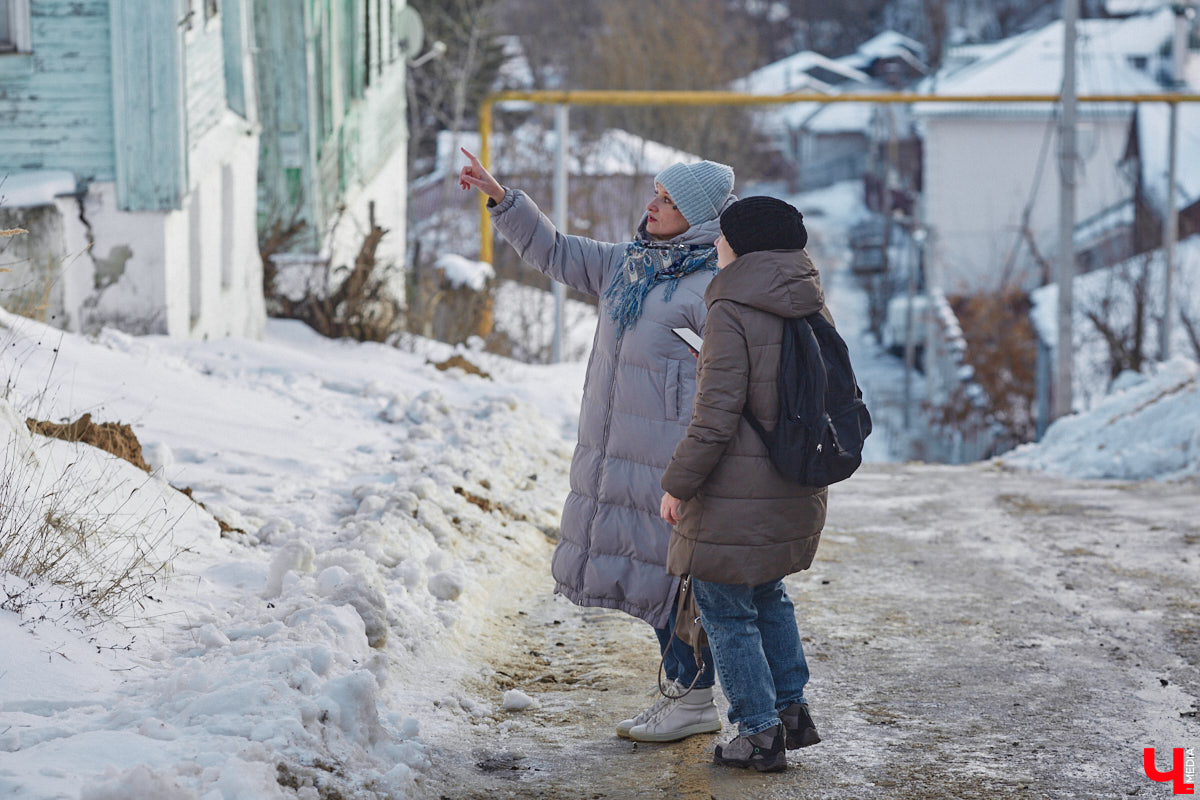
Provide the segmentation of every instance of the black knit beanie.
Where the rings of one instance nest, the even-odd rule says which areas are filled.
[[[775,198],[763,196],[753,196],[738,201],[729,206],[720,216],[721,231],[734,253],[740,256],[759,251],[804,249],[808,238],[801,212],[787,202]]]

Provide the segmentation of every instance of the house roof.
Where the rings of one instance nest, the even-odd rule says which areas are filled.
[[[861,45],[853,53],[838,59],[842,63],[864,70],[868,68],[873,62],[881,58],[898,58],[916,64],[923,64],[926,54],[924,46],[917,41],[893,30],[882,32]]]
[[[829,94],[836,94],[871,88],[876,84],[870,75],[858,68],[855,64],[869,65],[875,58],[901,50],[910,56],[909,47],[922,49],[918,43],[894,33],[884,33],[865,43],[855,54],[834,60],[813,51],[803,51],[762,67],[734,84],[734,88],[758,94],[776,94],[807,91]],[[763,113],[766,129],[802,129],[815,132],[832,133],[866,131],[870,126],[872,109],[869,104],[802,102],[773,107]]]
[[[871,80],[870,76],[855,68],[815,52],[806,50],[777,61],[760,68],[734,83],[734,89],[759,94],[777,94],[802,91],[830,91],[836,86],[849,82],[867,85]]]
[[[977,48],[973,53],[979,57],[965,66],[952,57],[951,65],[921,84],[920,90],[941,95],[983,96],[1001,94],[1058,94],[1062,85],[1063,22],[1058,20],[1038,30],[1015,36],[990,48]],[[1149,61],[1172,35],[1174,19],[1169,9],[1124,20],[1090,19],[1078,21],[1077,66],[1077,89],[1080,94],[1159,93],[1162,88],[1144,66],[1135,65],[1136,60]],[[916,111],[923,116],[954,115],[994,115],[1001,113],[1052,114],[1054,109],[1044,104],[1006,104],[1002,107],[986,104],[937,103],[917,105]],[[1090,104],[1080,109],[1081,115],[1127,113],[1128,104]]]
[[[804,102],[780,106],[766,114],[768,131],[775,125],[791,130],[802,130],[818,133],[866,132],[870,129],[873,108],[871,103],[830,103]]]
[[[1075,227],[1073,236],[1076,249],[1086,249],[1115,230],[1129,227],[1134,224],[1136,213],[1133,197],[1127,197],[1115,204],[1077,223]]]
[[[1143,187],[1147,198],[1161,216],[1166,209],[1169,133],[1169,109],[1165,103],[1143,103],[1138,108],[1136,129]],[[1176,209],[1184,209],[1200,201],[1200,160],[1193,156],[1200,151],[1200,107],[1192,103],[1178,103],[1176,178]]]

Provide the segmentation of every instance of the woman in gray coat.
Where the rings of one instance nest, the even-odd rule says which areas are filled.
[[[711,694],[715,679],[710,652],[705,652],[704,669],[698,670],[689,647],[671,634],[679,579],[665,569],[670,528],[659,515],[659,481],[688,425],[696,386],[696,359],[671,329],[681,327],[702,333],[706,321],[705,289],[715,273],[719,215],[732,201],[733,169],[710,161],[670,166],[655,177],[654,193],[631,243],[609,243],[560,233],[524,192],[501,186],[470,152],[462,150],[471,162],[460,171],[460,186],[486,194],[493,224],[526,263],[572,288],[599,298],[599,320],[586,373],[578,435],[559,540],[551,563],[557,591],[579,605],[620,609],[651,624],[659,640],[665,672],[677,695],[694,682],[694,689],[681,699],[661,695],[645,712],[617,724],[617,735],[645,741],[675,741],[694,734],[720,730],[720,720]]]

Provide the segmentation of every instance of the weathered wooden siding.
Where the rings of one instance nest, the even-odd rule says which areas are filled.
[[[0,55],[0,173],[44,169],[63,169],[73,171],[79,179],[112,180],[115,173],[111,64],[109,45],[109,0],[34,0],[31,5],[32,54]]]
[[[227,106],[225,76],[225,52],[222,22],[219,16],[205,22],[202,18],[202,11],[198,8],[193,28],[185,34],[186,58],[187,129],[189,142],[194,143],[219,122]]]
[[[183,52],[177,9],[172,3],[145,3],[138,0],[111,0],[111,45],[113,126],[117,198],[119,209],[133,211],[158,211],[180,209],[188,186],[186,121]]]
[[[296,247],[312,249],[317,247],[314,189],[316,127],[318,123],[315,109],[316,91],[311,85],[312,73],[309,65],[312,58],[306,31],[306,14],[298,12],[293,0],[253,0],[253,29],[258,52],[255,62],[261,127],[259,169],[259,228],[268,229],[276,223],[288,224],[294,219],[304,221],[308,227],[303,243],[296,243]]]
[[[407,140],[406,105],[403,58],[395,46],[391,25],[393,11],[404,4],[371,0],[253,0],[253,26],[258,48],[256,63],[262,131],[260,157],[260,227],[291,219],[293,213],[308,224],[309,235],[295,247],[319,247],[315,232],[326,230],[351,187],[371,181],[397,152],[402,152]]]
[[[254,45],[251,12],[249,6],[250,0],[225,0],[221,7],[221,18],[224,47],[225,88],[229,108],[252,123],[258,121],[257,93],[254,83],[254,72],[251,54]]]

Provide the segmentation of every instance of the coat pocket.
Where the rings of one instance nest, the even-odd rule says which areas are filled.
[[[668,358],[666,367],[664,387],[665,418],[670,421],[678,421],[680,417],[681,369],[681,362]]]

